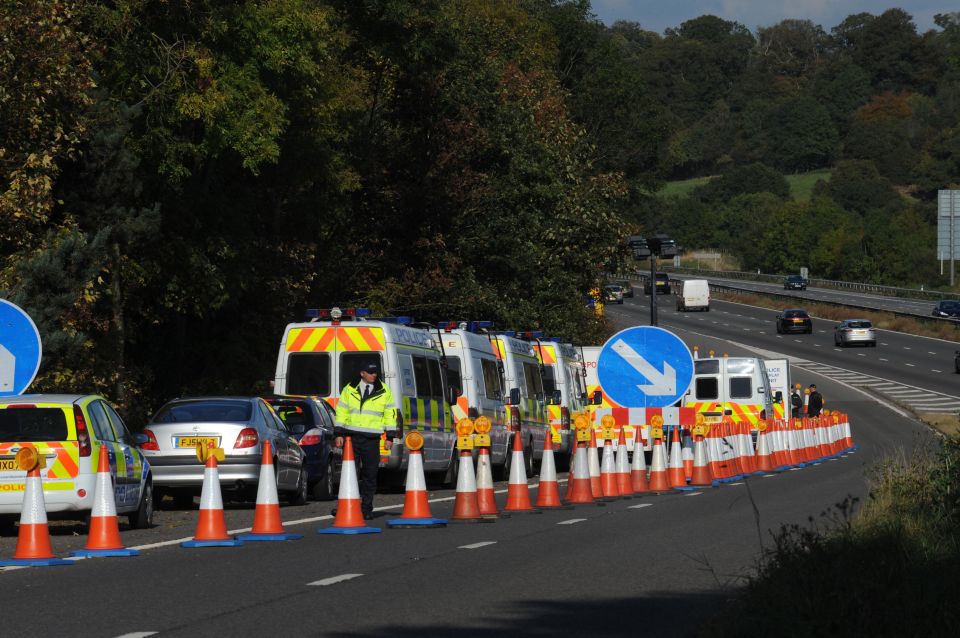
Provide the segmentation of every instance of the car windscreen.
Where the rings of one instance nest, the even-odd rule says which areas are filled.
[[[154,423],[190,422],[249,422],[251,418],[252,404],[246,401],[228,400],[212,400],[210,401],[194,401],[171,403],[164,406],[156,415],[153,420]]]
[[[67,425],[65,413],[61,408],[49,407],[15,407],[0,410],[0,443],[27,441],[63,441],[68,439]]]
[[[868,329],[873,327],[870,321],[861,320],[859,321],[849,321],[846,326],[853,329]]]
[[[307,401],[273,400],[268,400],[276,413],[291,432],[293,426],[301,425],[308,429],[315,426],[315,421],[314,416]]]
[[[800,310],[789,310],[784,312],[784,318],[808,318],[808,314],[804,311]]]

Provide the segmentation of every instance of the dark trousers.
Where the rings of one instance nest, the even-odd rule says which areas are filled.
[[[372,512],[374,496],[377,485],[377,476],[380,459],[380,437],[366,436],[362,435],[350,435],[352,440],[354,453],[357,465],[357,469],[362,511],[367,513]]]

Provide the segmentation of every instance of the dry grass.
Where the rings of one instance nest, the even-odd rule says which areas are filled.
[[[955,437],[960,437],[960,415],[956,414],[940,413],[922,413],[918,415],[920,420],[945,435]]]
[[[888,312],[859,310],[824,304],[799,301],[792,306],[803,307],[812,317],[835,321],[852,318],[861,318],[870,320],[876,328],[916,335],[937,338],[957,342],[960,337],[957,329],[953,325],[928,323],[905,317],[900,317]],[[712,296],[716,299],[746,304],[778,310],[791,306],[786,301],[753,294],[717,293]]]

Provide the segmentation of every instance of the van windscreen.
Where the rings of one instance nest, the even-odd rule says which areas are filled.
[[[11,442],[40,441],[64,441],[68,439],[66,418],[63,410],[59,408],[33,407],[18,407],[0,410],[0,442],[5,443]]]
[[[710,360],[695,360],[695,375],[710,374],[718,374],[720,370],[719,364],[719,360],[714,359]]]
[[[291,353],[288,359],[286,389],[286,394],[304,395],[330,396],[331,384],[330,361],[330,355],[326,353]]]

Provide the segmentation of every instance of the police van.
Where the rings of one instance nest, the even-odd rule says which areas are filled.
[[[542,366],[542,373],[545,395],[547,399],[547,412],[555,454],[559,465],[566,466],[575,444],[571,422],[573,417],[586,409],[585,369],[579,353],[573,345],[556,341],[537,341],[533,344]]]
[[[752,357],[724,357],[699,358],[694,361],[694,375],[690,388],[684,398],[684,404],[703,414],[708,422],[719,422],[726,419],[736,423],[749,422],[752,429],[756,429],[759,421],[768,417],[773,418],[779,413],[774,408],[774,395],[764,359]],[[782,415],[782,395],[779,409]]]
[[[479,329],[489,327],[489,322],[440,322],[437,327],[437,338],[443,358],[446,364],[448,384],[457,396],[452,408],[455,423],[464,418],[475,419],[483,415],[489,418],[492,426],[489,433],[491,441],[491,465],[499,470],[505,466],[510,450],[509,445],[513,434],[507,417],[506,400],[501,379],[502,364],[497,355],[492,336],[478,333]]]
[[[514,436],[519,435],[523,445],[527,476],[534,474],[534,467],[542,457],[544,439],[548,428],[545,396],[539,361],[532,344],[515,336],[517,333],[491,335],[497,359],[502,363],[502,386],[505,390],[507,413],[509,428]],[[504,474],[508,473],[513,454],[508,454],[504,468]]]
[[[280,345],[273,390],[278,394],[321,396],[334,408],[345,385],[358,379],[361,367],[370,363],[377,364],[381,372],[380,377],[394,395],[397,411],[397,436],[390,451],[381,443],[381,467],[391,471],[398,471],[406,467],[407,457],[403,443],[403,435],[410,430],[418,430],[424,436],[423,457],[425,471],[446,473],[446,482],[454,480],[456,435],[450,406],[451,398],[441,364],[441,354],[430,331],[410,326],[408,317],[372,319],[366,309],[334,309],[309,311],[312,321],[286,325]]]

